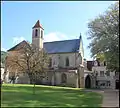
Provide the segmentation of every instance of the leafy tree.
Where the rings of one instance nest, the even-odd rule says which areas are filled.
[[[29,76],[30,82],[32,84],[34,84],[33,91],[34,94],[35,92],[35,86],[36,82],[44,77],[45,77],[45,73],[47,69],[48,65],[48,56],[44,49],[40,49],[34,46],[29,44],[25,44],[21,49],[17,51],[13,51],[13,53],[9,53],[6,60],[6,66],[10,69],[12,70],[14,77],[15,75],[15,71],[13,71],[13,69],[16,70],[16,68],[18,72],[25,73]]]
[[[100,53],[96,55],[95,58],[99,58],[99,61],[102,62],[106,61],[105,58],[105,57],[104,53]]]
[[[105,55],[101,57],[103,58],[102,59],[104,58],[106,60],[107,64],[107,68],[112,70],[113,71],[119,71],[119,4],[117,1],[116,3],[110,6],[107,11],[106,11],[102,14],[100,15],[96,18],[88,23],[88,29],[89,27],[88,35],[89,33],[88,39],[92,40],[91,41],[91,42],[88,47],[92,50],[91,51],[92,55],[90,56],[94,57],[98,55],[100,56],[101,55]]]

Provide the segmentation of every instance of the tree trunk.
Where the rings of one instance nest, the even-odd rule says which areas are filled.
[[[54,70],[54,86],[56,86],[56,74]]]
[[[35,95],[35,83],[34,81],[33,90],[33,95]]]
[[[30,77],[29,76],[30,80],[30,84],[33,84],[32,78]]]
[[[30,80],[30,84],[33,84],[33,77],[31,73],[28,73],[29,78]]]
[[[4,71],[3,81],[6,82],[6,77],[7,73],[5,72]]]

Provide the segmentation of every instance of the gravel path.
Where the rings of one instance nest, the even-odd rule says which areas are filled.
[[[104,90],[103,97],[104,95],[103,100],[102,108],[103,107],[119,107],[119,91],[117,90]]]
[[[84,90],[90,92],[95,92],[99,93],[103,95],[103,100],[102,107],[119,107],[119,91],[118,90],[106,89],[104,90]]]

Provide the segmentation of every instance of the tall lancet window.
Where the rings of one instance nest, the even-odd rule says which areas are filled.
[[[35,33],[35,37],[39,36],[38,35],[38,30],[36,28]]]
[[[41,38],[43,38],[43,31],[41,29]]]
[[[52,60],[53,59],[49,58],[49,67],[52,67]]]
[[[67,56],[66,61],[66,66],[69,66],[69,58]]]

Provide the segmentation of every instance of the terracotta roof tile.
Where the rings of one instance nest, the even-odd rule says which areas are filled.
[[[34,28],[42,28],[44,30],[41,24],[40,23],[39,19],[33,27]]]
[[[24,47],[24,45],[30,45],[27,41],[23,40],[23,41],[19,43],[10,49],[6,51],[9,51],[7,52],[12,51],[17,51]]]

